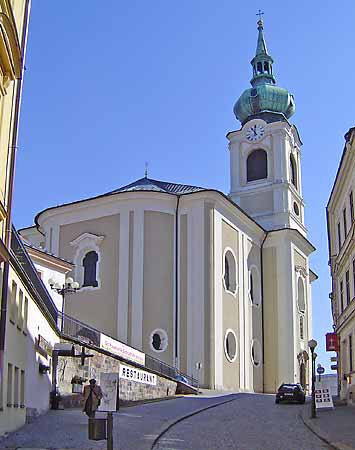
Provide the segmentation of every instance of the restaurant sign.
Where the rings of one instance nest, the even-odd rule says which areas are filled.
[[[152,385],[156,385],[157,383],[157,376],[154,374],[141,370],[131,367],[120,364],[120,370],[119,374],[121,379],[124,379],[137,382],[140,383]]]
[[[100,348],[125,359],[139,364],[145,366],[145,354],[112,338],[101,333],[100,336]]]

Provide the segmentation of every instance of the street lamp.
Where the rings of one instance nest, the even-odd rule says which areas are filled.
[[[314,351],[317,345],[317,341],[313,339],[311,339],[308,343],[309,349],[310,347],[312,362],[312,403],[311,414],[311,418],[316,418],[316,413],[315,394],[315,363],[317,356],[317,355]]]
[[[57,282],[56,283],[53,279],[49,279],[48,282],[52,290],[56,291],[56,292],[62,296],[62,315],[61,328],[61,332],[63,332],[64,317],[65,305],[65,298],[66,294],[72,293],[76,293],[80,288],[80,286],[78,282],[74,281],[74,279],[70,277],[68,277],[65,281],[64,285]]]

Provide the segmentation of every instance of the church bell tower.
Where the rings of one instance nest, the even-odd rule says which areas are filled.
[[[228,133],[227,137],[229,141],[231,186],[229,196],[236,203],[267,230],[272,230],[286,228],[297,228],[305,237],[306,231],[304,224],[304,204],[302,195],[301,174],[301,142],[297,129],[288,120],[293,114],[295,110],[293,95],[284,88],[277,86],[273,71],[273,58],[268,54],[263,32],[263,22],[260,17],[258,24],[258,36],[256,53],[251,62],[253,68],[252,87],[244,91],[234,106],[235,117],[243,124],[240,130]]]

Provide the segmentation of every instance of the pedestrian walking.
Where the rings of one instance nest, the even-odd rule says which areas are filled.
[[[96,379],[90,379],[89,382],[90,384],[84,387],[83,397],[84,399],[84,406],[83,410],[87,415],[88,417],[95,418],[95,413],[97,409],[100,404],[103,394],[100,386],[96,384]]]

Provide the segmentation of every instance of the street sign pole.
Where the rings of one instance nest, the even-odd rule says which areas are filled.
[[[112,412],[108,412],[107,415],[107,450],[113,450],[113,417]]]

